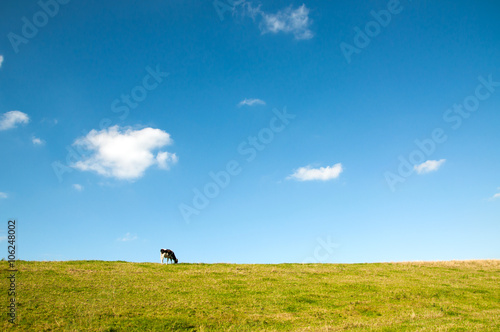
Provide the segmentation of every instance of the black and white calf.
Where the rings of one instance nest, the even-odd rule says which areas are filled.
[[[161,254],[161,264],[163,264],[164,257],[165,258],[167,259],[166,263],[167,265],[169,260],[171,260],[173,262],[178,263],[178,260],[175,255],[173,251],[169,249],[162,249],[160,250]]]

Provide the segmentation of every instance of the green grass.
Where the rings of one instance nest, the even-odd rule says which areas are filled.
[[[17,263],[17,309],[18,321],[13,327],[2,314],[1,329],[25,331],[215,331],[264,331],[282,330],[305,331],[500,331],[500,260],[485,260],[480,261],[424,262],[365,264],[304,264],[254,265],[220,264],[191,264],[163,265],[152,263],[137,263],[94,261],[42,262],[21,261]],[[7,262],[1,262],[3,271],[1,284],[3,291],[8,288],[6,276]],[[4,295],[3,314],[7,305],[6,290]]]

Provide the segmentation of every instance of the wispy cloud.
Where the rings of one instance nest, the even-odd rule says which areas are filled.
[[[295,39],[300,40],[311,39],[314,35],[310,28],[312,21],[309,17],[309,9],[303,4],[299,7],[295,9],[291,6],[279,11],[275,14],[267,13],[261,10],[261,6],[254,7],[248,2],[245,7],[245,14],[256,20],[260,16],[261,19],[259,25],[262,34],[271,33],[276,34],[281,32],[286,33],[290,33],[294,35]]]
[[[14,111],[10,111],[3,114],[0,118],[0,131],[14,128],[19,124],[25,124],[29,122],[29,116],[26,114],[22,112],[16,110]]]
[[[72,165],[72,166],[83,171],[92,171],[104,176],[130,180],[138,179],[143,176],[146,169],[153,165],[157,165],[160,169],[168,169],[170,165],[176,163],[178,159],[175,153],[160,151],[155,154],[153,151],[173,143],[173,141],[168,133],[159,129],[150,128],[146,128],[139,130],[134,130],[130,128],[121,128],[118,126],[114,126],[100,131],[93,130],[84,137],[78,138],[74,143],[75,146],[80,147],[91,153]]]
[[[128,232],[129,233],[126,233],[124,237],[118,238],[117,241],[125,242],[132,241],[136,240],[137,238],[137,236],[135,235],[133,235]]]
[[[266,104],[265,101],[264,101],[260,99],[249,98],[245,98],[245,99],[241,101],[238,105],[238,107],[241,107],[245,105],[249,106],[258,105],[264,105]]]
[[[73,188],[78,191],[82,191],[84,188],[82,185],[78,184],[73,184]]]
[[[45,143],[45,141],[39,138],[35,137],[32,138],[32,143],[35,145],[44,145]]]
[[[53,126],[58,124],[58,119],[54,118],[53,119],[47,118],[42,118],[41,123]]]
[[[441,159],[439,160],[428,160],[425,162],[414,166],[414,170],[419,174],[423,174],[431,172],[436,171],[445,163],[446,159]]]
[[[489,198],[490,201],[497,200],[495,199],[500,199],[500,192],[493,195],[493,196]],[[500,190],[500,186],[499,188],[496,189]]]
[[[301,167],[297,169],[294,173],[286,179],[292,179],[300,181],[306,181],[315,180],[326,181],[338,178],[343,171],[342,163],[338,163],[331,166],[316,168],[312,168],[311,166]]]
[[[178,159],[175,153],[172,153],[160,151],[157,155],[156,160],[159,168],[167,170],[170,169],[170,164],[175,164],[178,160]]]
[[[0,55],[0,67],[1,69],[4,59],[3,55]]]
[[[7,240],[7,236],[0,236],[0,242],[6,241]]]
[[[260,25],[260,29],[263,34],[268,33],[277,33],[281,32],[288,33],[292,33],[296,39],[300,40],[313,38],[313,34],[309,28],[312,21],[309,18],[309,10],[303,3],[303,5],[294,10],[293,10],[291,6],[275,14],[262,13],[263,20]]]
[[[8,198],[8,195],[6,193],[2,192],[0,192],[0,199],[4,199]]]

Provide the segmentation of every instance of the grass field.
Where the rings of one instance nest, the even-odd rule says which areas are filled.
[[[35,331],[171,331],[176,330],[199,331],[266,331],[281,330],[304,331],[500,331],[500,260],[479,261],[423,262],[366,264],[287,264],[271,265],[193,264],[161,265],[157,263],[139,263],[91,261],[42,262],[17,261],[17,324],[11,325],[4,313],[1,324],[2,330]],[[1,262],[3,272],[1,284],[4,294],[3,313],[7,305],[6,290],[9,284],[6,277],[7,262]]]

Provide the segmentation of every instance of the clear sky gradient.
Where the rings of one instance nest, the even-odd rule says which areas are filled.
[[[119,4],[104,1],[22,0],[0,2],[0,206],[2,257],[7,257],[7,219],[16,218],[18,258],[29,260],[115,260],[159,262],[160,247],[174,250],[180,262],[278,263],[285,262],[368,262],[500,258],[500,4],[496,1],[299,1],[123,1]]]

